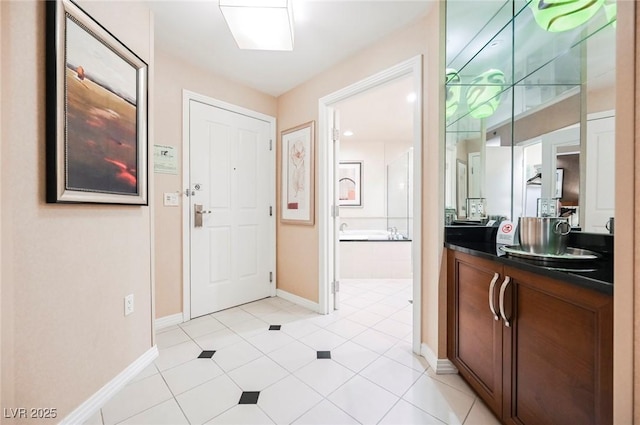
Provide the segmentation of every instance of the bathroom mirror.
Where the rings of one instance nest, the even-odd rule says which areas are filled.
[[[608,219],[614,216],[613,203],[615,92],[615,1],[593,2],[597,7],[579,23],[570,23],[561,31],[549,31],[543,27],[549,23],[535,14],[537,2],[496,0],[483,2],[447,0],[447,43],[445,185],[446,224],[484,225],[491,219],[541,215],[565,215],[575,228],[593,232],[607,232]],[[467,164],[466,180],[460,178],[460,163]]]

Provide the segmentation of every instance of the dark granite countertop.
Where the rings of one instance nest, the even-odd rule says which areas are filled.
[[[602,235],[577,232],[570,237],[568,245],[572,247],[587,249],[599,253],[599,258],[595,260],[583,261],[575,261],[553,262],[513,257],[506,254],[495,244],[495,228],[483,228],[468,230],[463,230],[454,227],[451,231],[448,226],[445,230],[445,244],[446,248],[492,260],[517,268],[592,289],[607,294],[613,294],[613,237],[609,235]]]

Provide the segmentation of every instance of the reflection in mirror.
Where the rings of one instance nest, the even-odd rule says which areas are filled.
[[[566,216],[576,231],[607,232],[609,220],[614,217],[615,63],[615,1],[597,2],[580,23],[544,30],[540,23],[548,21],[547,17],[535,17],[528,1],[495,0],[491,1],[447,0],[447,80],[445,175],[445,224],[485,224],[492,218],[506,217],[515,220],[521,216]]]

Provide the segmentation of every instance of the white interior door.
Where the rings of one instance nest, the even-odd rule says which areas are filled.
[[[275,243],[270,236],[270,224],[273,219],[271,201],[274,183],[271,171],[270,123],[217,107],[190,100],[190,131],[189,135],[190,151],[190,233],[191,317],[196,317],[270,296],[272,275],[270,256],[275,250]]]
[[[482,182],[482,177],[484,174],[483,165],[481,161],[481,153],[479,152],[468,153],[468,165],[469,163],[468,177],[469,181],[468,186],[468,198],[479,198],[483,197],[481,186]]]
[[[586,171],[585,182],[586,193],[585,200],[584,230],[588,232],[595,232],[604,233],[608,232],[606,226],[610,218],[614,217],[615,197],[615,117],[604,118],[587,121]]]
[[[512,147],[488,146],[485,151],[486,164],[490,165],[485,168],[485,181],[488,189],[486,195],[486,210],[488,214],[507,217],[511,217],[512,199],[512,189],[511,185],[513,152]]]

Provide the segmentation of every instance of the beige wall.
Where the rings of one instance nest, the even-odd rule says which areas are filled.
[[[444,33],[445,11],[444,2],[438,1],[426,23],[428,34],[423,40],[427,42],[428,59],[425,63],[424,115],[423,187],[423,239],[422,286],[423,290],[422,311],[422,342],[428,346],[438,358],[446,358],[446,258],[443,247],[444,237],[444,183],[445,173],[444,122],[445,77],[443,64],[445,63],[445,37]]]
[[[3,313],[8,307],[4,301],[3,292],[3,285],[4,273],[0,272],[0,407],[5,406],[5,400],[12,404],[14,400],[7,400],[8,397],[3,397],[8,393],[3,390],[9,381],[13,382],[13,378],[11,378],[4,371],[8,364],[4,363],[9,359],[5,354],[8,341],[4,336],[6,332],[5,328],[6,324]],[[5,73],[4,66],[7,62],[3,60],[5,51],[4,42],[5,38],[4,31],[0,30],[0,141],[5,139],[3,129],[3,109],[2,105],[4,105],[2,75]],[[3,233],[3,222],[1,214],[3,204],[2,200],[3,198],[2,183],[1,185],[3,168],[2,161],[3,157],[2,153],[3,149],[0,143],[0,267],[1,263],[4,242]],[[5,6],[4,3],[0,2],[0,28],[4,26],[3,15]]]
[[[1,38],[3,58],[1,80],[2,110],[1,169],[2,281],[2,407],[50,407],[58,409],[58,421],[82,403],[151,347],[151,283],[150,208],[137,206],[53,205],[45,204],[45,1],[2,2]],[[146,61],[152,64],[151,44],[153,29],[148,9],[143,5],[128,4],[126,14],[106,2],[82,2],[82,6]],[[123,314],[123,297],[130,293],[135,295],[135,312],[126,318]]]
[[[440,33],[441,14],[444,8],[441,2],[435,2],[429,15],[312,79],[278,98],[279,131],[313,120],[318,120],[318,99],[330,94],[417,55],[423,55],[423,83],[424,87],[423,100],[424,117],[423,134],[423,247],[423,276],[423,317],[422,338],[437,355],[439,350],[438,335],[444,330],[438,306],[442,282],[440,275],[442,251],[442,212],[439,207],[443,201],[433,203],[434,199],[443,200],[443,174],[444,154],[440,143],[442,115],[439,99],[441,95],[443,76],[440,65],[443,54]],[[318,226],[297,226],[278,223],[278,288],[315,302],[318,302]],[[304,246],[305,250],[298,250],[296,246]],[[278,187],[280,187],[280,175],[278,175]]]
[[[640,341],[639,331],[640,327],[640,293],[635,287],[637,283],[637,271],[640,264],[640,231],[638,218],[640,213],[638,205],[640,182],[639,168],[640,152],[636,147],[636,141],[640,134],[640,118],[638,111],[640,104],[640,93],[637,82],[639,68],[636,59],[640,53],[637,42],[640,15],[635,2],[618,2],[617,36],[616,51],[617,60],[616,69],[616,194],[616,228],[628,231],[617,231],[614,240],[615,245],[614,270],[615,281],[614,306],[614,424],[623,424],[640,423],[640,351],[637,347]]]
[[[163,192],[183,192],[187,183],[182,184],[182,112],[183,90],[188,90],[271,116],[277,116],[276,98],[216,76],[158,49],[155,56],[156,72],[156,136],[155,144],[174,146],[178,150],[179,164],[179,175],[159,174],[152,174],[155,185],[155,197],[153,201],[156,207],[155,211],[156,307],[155,317],[159,318],[183,312],[182,229],[182,207],[163,207]],[[185,202],[188,198],[181,195],[181,201]]]

